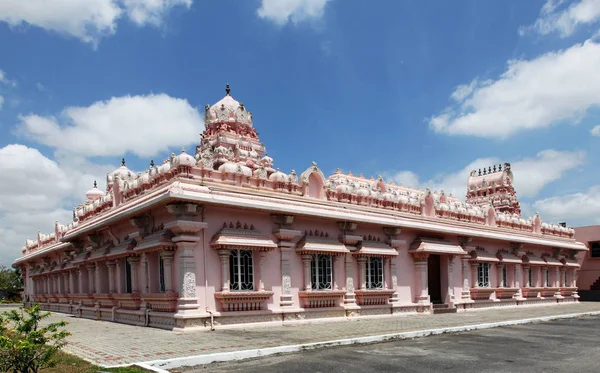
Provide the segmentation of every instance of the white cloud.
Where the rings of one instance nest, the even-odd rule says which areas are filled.
[[[32,114],[20,117],[20,130],[37,141],[54,148],[60,153],[76,154],[83,157],[123,155],[127,152],[141,156],[150,156],[166,150],[170,147],[188,145],[197,142],[204,127],[202,115],[184,99],[174,98],[164,94],[143,96],[132,96],[114,97],[109,100],[97,102],[87,107],[67,107],[58,117],[50,116],[45,117]]]
[[[0,69],[0,83],[14,87],[18,86],[17,85],[17,81],[8,79],[7,75],[6,74],[3,70]]]
[[[323,16],[325,7],[330,0],[262,0],[261,7],[257,10],[257,14],[262,18],[273,22],[279,25],[284,25],[290,21],[294,23],[312,19],[318,19]]]
[[[533,205],[538,212],[548,220],[566,220],[571,225],[577,225],[600,224],[600,216],[598,213],[600,210],[600,185],[594,185],[586,191],[562,196],[556,196],[549,198],[536,201]]]
[[[547,185],[562,178],[564,173],[583,164],[586,154],[582,152],[559,151],[550,149],[539,152],[535,157],[525,158],[512,162],[511,166],[514,176],[514,183],[518,197],[535,197]],[[432,190],[443,190],[447,194],[452,194],[456,197],[463,199],[466,194],[468,177],[471,171],[503,163],[501,159],[494,157],[489,158],[479,158],[457,171],[437,175],[432,179],[420,184],[422,187],[426,187]],[[387,177],[391,177],[395,182],[416,187],[419,183],[420,177],[411,171],[382,173]]]
[[[139,25],[151,24],[157,26],[161,25],[166,15],[170,9],[176,6],[182,6],[188,9],[192,6],[192,0],[122,0],[126,12],[131,21]]]
[[[0,173],[3,177],[0,187],[0,253],[0,264],[9,264],[18,256],[26,238],[35,239],[38,231],[45,233],[53,232],[56,219],[64,224],[72,220],[72,207],[85,200],[85,191],[91,188],[93,180],[98,179],[100,188],[104,185],[105,175],[116,167],[103,165],[95,165],[83,160],[71,157],[59,162],[47,158],[36,149],[17,144],[11,144],[0,149]]]
[[[496,80],[479,83],[477,79],[467,85],[460,85],[450,97],[456,101],[436,116],[429,119],[430,128],[437,132],[453,135],[470,135],[491,138],[506,138],[520,131],[547,127],[560,121],[572,121],[576,123],[586,114],[587,110],[600,104],[600,44],[589,40],[581,44],[577,44],[565,50],[551,52],[530,60],[509,61],[507,70]]]
[[[548,0],[540,12],[540,16],[533,25],[519,28],[519,33],[522,35],[531,31],[536,32],[542,35],[547,35],[556,32],[563,38],[570,36],[578,26],[586,24],[591,24],[600,20],[600,0],[583,0],[573,3],[566,8],[560,6],[566,2],[563,0]]]
[[[189,8],[193,0],[56,0],[2,0],[0,4],[0,20],[5,22],[14,27],[26,24],[42,28],[47,30],[74,37],[96,46],[102,37],[113,35],[117,28],[117,22],[123,15],[127,15],[129,19],[138,25],[160,25],[168,12],[173,7],[181,5]]]
[[[600,125],[597,125],[591,129],[590,132],[591,135],[600,137]]]

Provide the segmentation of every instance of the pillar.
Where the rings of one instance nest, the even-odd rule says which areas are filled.
[[[105,293],[104,285],[102,280],[101,271],[101,263],[97,261],[95,268],[95,281],[94,279],[96,293],[101,294],[101,293]]]
[[[106,264],[108,271],[108,292],[111,293],[115,293],[115,275],[115,269],[116,265],[115,261],[110,260],[112,261],[107,261]]]
[[[448,263],[447,274],[447,299],[446,303],[450,305],[452,307],[454,304],[455,300],[453,282],[452,276],[453,272],[453,266],[454,256],[452,255],[448,255],[447,258]]]
[[[335,255],[332,257],[333,263],[332,262],[333,268],[333,290],[339,290],[339,284],[337,278],[338,269],[340,268],[343,262],[342,257],[338,255]]]
[[[530,275],[531,267],[527,265],[526,267],[524,264],[523,268],[524,282],[523,280],[524,286],[522,287],[531,287],[533,286],[530,282],[529,280],[531,276]]]
[[[82,266],[77,269],[78,276],[78,287],[79,293],[86,293],[87,291],[85,290],[88,290],[84,288],[84,281],[83,266]]]
[[[497,263],[496,266],[497,277],[497,281],[498,287],[502,288],[506,287],[506,284],[504,282],[503,272],[504,270],[504,264],[502,263]]]
[[[478,268],[478,263],[476,262],[470,262],[471,273],[471,277],[473,285],[472,287],[474,288],[478,288],[479,287]]]
[[[149,278],[148,263],[148,259],[146,253],[142,254],[140,261],[141,263],[141,272],[140,276],[141,288],[143,294],[149,293]]]
[[[71,294],[75,294],[77,292],[75,287],[76,285],[75,276],[76,270],[69,270],[69,289]]]
[[[67,271],[63,273],[64,294],[69,294],[70,292],[70,280],[69,282],[70,276],[70,271]]]
[[[382,258],[383,262],[383,277],[384,281],[383,286],[384,289],[390,289],[391,279],[391,271],[390,267],[391,259],[390,257],[384,257]]]
[[[428,291],[428,277],[427,254],[417,254],[414,258],[415,271],[417,280],[416,283],[416,303],[425,305],[429,305],[430,301]]]
[[[61,294],[63,294],[63,284],[61,280],[62,280],[62,273],[59,273],[54,276],[54,277],[56,284],[56,293]]]
[[[555,284],[552,286],[557,288],[560,287],[560,267],[556,266],[554,269],[554,279],[553,283]]]
[[[88,293],[95,293],[94,274],[95,265],[93,264],[89,264],[86,266],[88,273]]]
[[[542,267],[538,266],[535,268],[537,268],[536,273],[537,271],[537,278],[536,283],[538,287],[543,287],[545,280],[546,279],[542,279],[542,275],[543,271],[542,272]]]
[[[229,278],[229,264],[230,250],[226,249],[219,249],[218,253],[221,265],[221,291],[226,292],[230,291]]]
[[[131,292],[132,294],[137,293],[139,293],[139,276],[138,271],[139,273],[139,268],[138,266],[140,261],[140,257],[131,256],[126,259],[128,262],[130,266],[131,272]]]
[[[359,289],[361,290],[365,290],[366,288],[366,264],[367,258],[362,256],[357,258],[357,261],[359,265]]]
[[[304,254],[303,256],[302,254],[303,269],[304,277],[304,291],[308,291],[312,290],[311,275],[311,267],[312,255],[308,254]]]
[[[173,292],[172,271],[172,266],[174,255],[174,251],[164,251],[161,253],[164,267],[164,277],[165,293],[169,293]]]
[[[465,257],[461,257],[463,277],[463,284],[462,289],[461,298],[463,302],[467,302],[471,301],[470,292],[470,273],[469,258],[470,257],[466,256]]]
[[[346,308],[353,308],[357,307],[356,302],[354,291],[355,291],[354,284],[354,265],[353,258],[352,254],[348,253],[345,256],[345,262],[346,284],[346,292],[344,296],[344,304]]]
[[[116,279],[116,289],[115,289],[117,293],[121,294],[125,292],[124,266],[123,259],[118,259],[115,261]]]
[[[260,251],[258,257],[259,255],[259,261],[257,277],[258,277],[258,291],[265,291],[265,287],[264,283],[265,283],[263,276],[264,271],[264,262],[266,258],[267,253],[263,251]]]
[[[560,279],[559,281],[560,285],[558,286],[563,287],[567,287],[566,270],[566,268],[562,267],[560,267]]]

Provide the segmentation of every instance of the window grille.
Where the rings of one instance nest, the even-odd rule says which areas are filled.
[[[250,250],[234,249],[230,251],[230,259],[229,263],[230,267],[230,290],[237,291],[245,291],[254,289],[253,270],[253,262],[252,251]]]
[[[383,289],[383,259],[380,257],[367,257],[366,268],[366,289]]]
[[[529,267],[528,270],[528,282],[527,287],[532,287],[533,285],[533,272],[531,267]]]
[[[502,281],[503,287],[509,287],[508,285],[507,276],[508,278],[507,274],[508,270],[507,271],[507,266],[505,265],[502,270]]]
[[[589,242],[590,252],[590,256],[594,258],[600,257],[600,242]]]
[[[478,287],[488,287],[490,286],[489,275],[489,267],[490,267],[489,263],[479,263],[478,268]]]
[[[546,268],[544,268],[544,287],[548,287],[549,285],[549,270]]]
[[[564,276],[564,279],[563,286],[566,287],[568,286],[567,281],[567,272],[565,271],[563,272]]]
[[[313,254],[311,262],[311,284],[312,290],[332,290],[332,259],[331,255],[317,254]]]

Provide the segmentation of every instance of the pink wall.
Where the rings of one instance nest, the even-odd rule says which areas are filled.
[[[578,277],[578,288],[582,290],[589,290],[591,285],[600,278],[600,258],[591,258],[591,251],[586,252],[588,253],[581,254],[583,262]],[[589,242],[600,241],[600,225],[588,226],[575,228],[575,239],[580,242],[584,243],[589,249]]]

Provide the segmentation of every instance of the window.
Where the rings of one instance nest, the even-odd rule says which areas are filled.
[[[563,286],[566,287],[568,286],[567,281],[567,272],[565,271],[563,272],[564,276],[564,279]]]
[[[253,268],[252,251],[249,250],[234,249],[230,251],[230,259],[229,263],[230,267],[230,290],[237,291],[254,290],[253,277]]]
[[[502,283],[503,287],[508,287],[507,284],[507,269],[506,265],[504,265],[502,271]]]
[[[164,266],[164,262],[162,256],[159,256],[159,292],[164,293],[165,291],[165,279]]]
[[[126,258],[125,261],[125,273],[126,281],[125,288],[126,286],[125,292],[127,293],[131,293],[132,291],[132,286],[131,267],[129,262]]]
[[[590,250],[590,254],[592,258],[600,258],[600,242],[589,242]]]
[[[548,287],[549,285],[549,270],[546,268],[544,268],[544,287]]]
[[[311,282],[312,290],[332,290],[332,259],[331,255],[316,254],[312,256],[311,265]]]
[[[528,273],[528,280],[527,287],[532,287],[533,283],[533,272],[531,267],[530,267],[527,269]]]
[[[367,257],[366,268],[366,289],[383,289],[383,259],[380,257]]]
[[[479,263],[478,268],[478,287],[488,287],[490,286],[489,277],[489,267],[490,267],[489,263]]]

